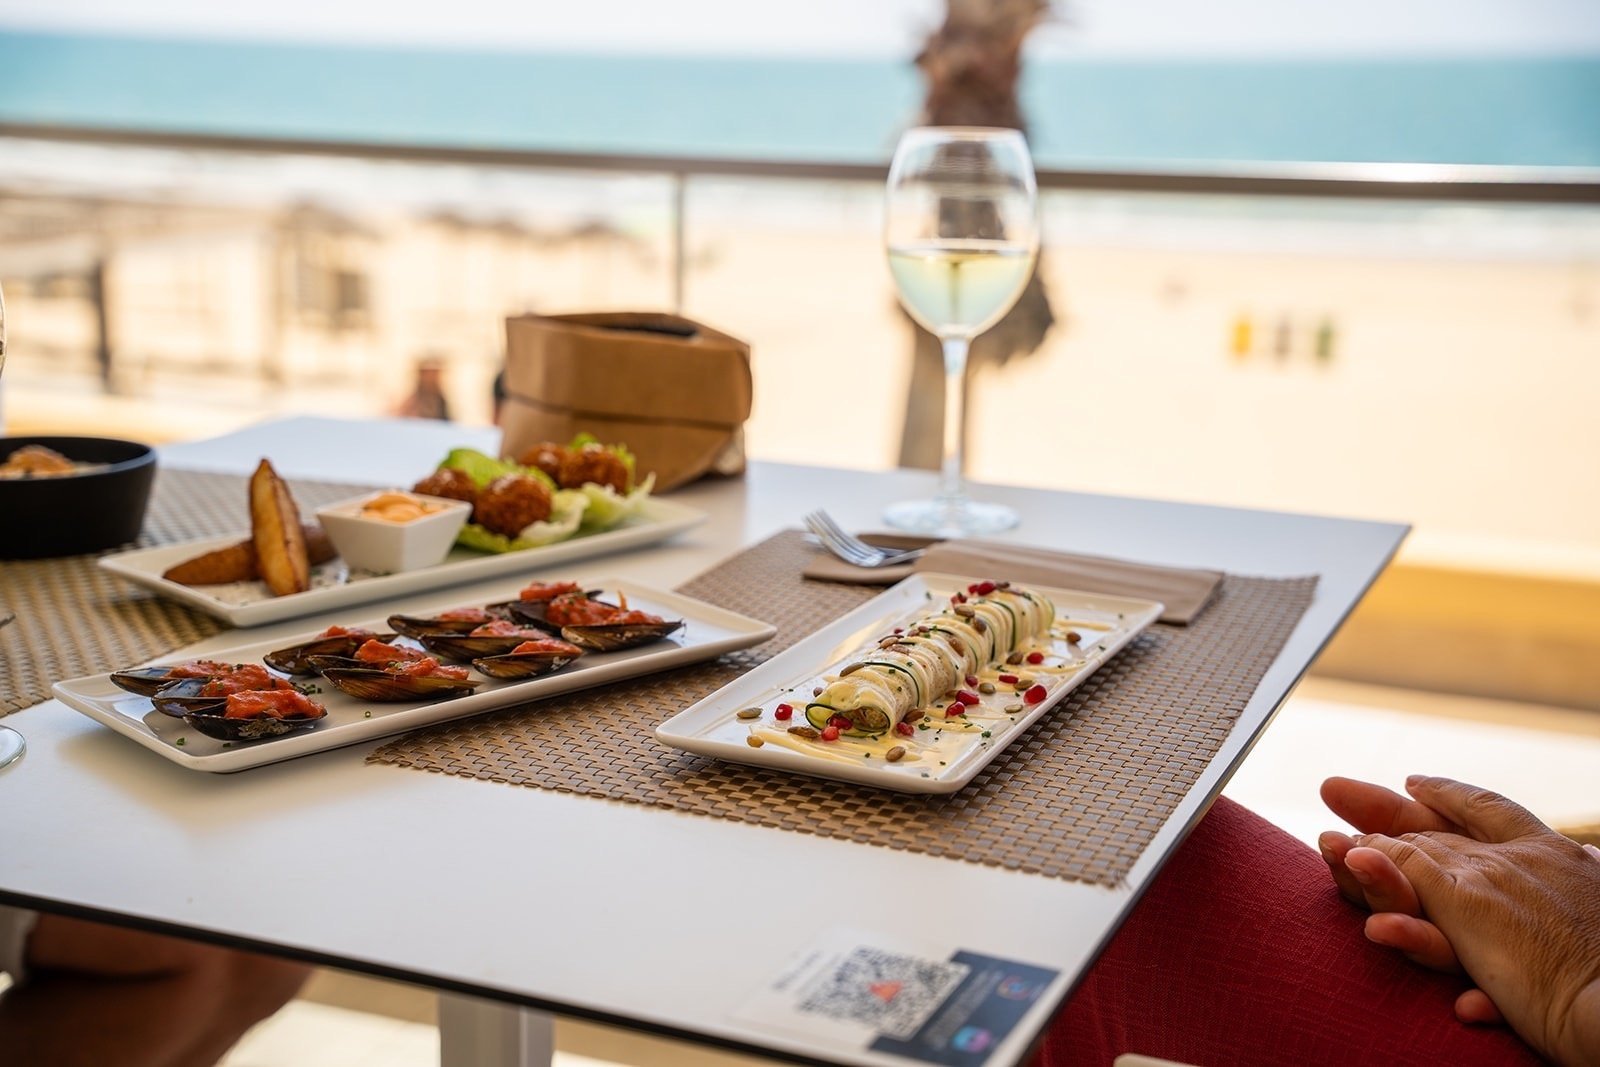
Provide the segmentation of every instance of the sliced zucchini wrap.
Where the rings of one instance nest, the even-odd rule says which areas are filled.
[[[923,707],[949,690],[961,688],[966,676],[999,666],[1012,653],[1048,634],[1056,616],[1052,601],[1042,595],[1016,586],[982,583],[991,590],[928,612],[857,657],[806,706],[806,719],[819,730],[835,724],[855,736],[878,736],[890,730],[914,709]]]

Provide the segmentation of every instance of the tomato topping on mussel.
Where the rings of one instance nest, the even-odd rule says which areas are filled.
[[[486,621],[492,618],[491,614],[482,607],[465,607],[447,610],[438,614],[436,618],[440,620],[465,622],[470,621]]]
[[[547,608],[546,617],[551,624],[558,626],[604,625],[619,624],[659,624],[665,621],[661,617],[640,611],[630,610],[598,601],[581,594],[564,594],[551,601]]]
[[[222,675],[212,677],[197,691],[200,697],[223,697],[250,691],[293,690],[288,682],[268,672],[265,667],[255,664],[248,664],[237,667]]]
[[[325,713],[321,706],[296,690],[291,689],[255,690],[233,693],[228,696],[224,717],[232,719],[249,719],[267,717],[282,719],[319,718]]]
[[[389,673],[399,676],[422,677],[439,677],[465,680],[469,676],[467,669],[463,667],[442,665],[436,658],[424,657],[418,660],[393,664],[386,669]]]
[[[407,647],[385,644],[375,640],[369,640],[355,651],[353,658],[361,662],[380,666],[403,661],[415,661],[429,658],[424,653]]]
[[[473,637],[506,637],[525,636],[532,639],[544,636],[542,631],[527,628],[508,620],[498,619],[475,628],[466,636]]]
[[[375,637],[375,632],[369,629],[360,627],[346,627],[338,625],[332,625],[318,635],[316,639],[336,637]]]
[[[512,650],[511,655],[543,653],[550,653],[571,655],[575,657],[582,654],[582,649],[568,642],[548,637],[542,637],[537,639],[526,641],[518,645]]]
[[[582,592],[580,586],[572,582],[564,582],[546,583],[535,581],[523,589],[519,594],[519,599],[523,601],[543,602],[552,600],[559,596]]]
[[[235,669],[235,665],[206,660],[198,660],[170,666],[166,671],[166,677],[173,680],[187,678],[212,678],[228,674]]]

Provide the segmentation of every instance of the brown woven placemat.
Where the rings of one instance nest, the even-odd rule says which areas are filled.
[[[653,726],[878,593],[880,589],[805,581],[798,577],[812,550],[797,532],[788,532],[747,550],[682,586],[687,594],[776,624],[780,633],[766,645],[702,665],[419,731],[382,746],[368,760],[673,809],[1106,885],[1119,882],[1212,758],[1314,595],[1316,578],[1268,579],[1229,576],[1210,607],[1189,627],[1154,626],[1095,674],[956,795],[941,797],[910,796],[719,762],[658,745]]]
[[[98,567],[96,554],[44,560],[0,561],[0,616],[15,612],[16,620],[0,629],[0,717],[48,699],[52,682],[135,664],[212,635],[227,627],[221,621],[122,581]],[[138,548],[245,532],[249,526],[246,478],[230,475],[159,469]],[[290,485],[302,513],[362,491],[363,486],[295,481]]]

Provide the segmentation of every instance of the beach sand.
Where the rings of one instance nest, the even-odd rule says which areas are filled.
[[[1340,220],[1313,206],[1298,223],[1278,205],[1240,215],[1143,209],[1135,199],[1057,198],[1047,212],[1046,281],[1060,321],[1040,352],[978,376],[973,393],[970,471],[975,480],[1409,521],[1418,529],[1406,551],[1430,559],[1600,577],[1600,496],[1592,492],[1600,443],[1600,242],[1559,244],[1559,224],[1483,216]],[[371,234],[322,253],[370,265],[366,314],[343,330],[302,314],[279,327],[273,365],[286,381],[264,387],[253,374],[265,313],[258,288],[267,251],[257,230],[195,244],[143,244],[120,260],[117,320],[127,397],[103,399],[83,363],[52,354],[84,344],[81,310],[15,290],[5,412],[12,431],[103,426],[150,439],[204,436],[273,412],[304,411],[358,415],[388,411],[408,390],[412,361],[434,351],[446,357],[456,417],[484,422],[507,309],[665,308],[670,301],[670,250],[662,220],[645,213],[622,231],[543,243],[391,215],[374,218]],[[755,458],[874,469],[895,464],[909,374],[910,336],[883,265],[873,190],[780,182],[699,185],[690,205],[686,313],[751,342],[757,394],[747,441]],[[1253,324],[1250,352],[1230,349],[1241,316]],[[1593,211],[1576,217],[1583,236],[1597,230]],[[1510,233],[1495,247],[1477,234]]]

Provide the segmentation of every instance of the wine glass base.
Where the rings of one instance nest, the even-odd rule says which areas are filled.
[[[0,769],[3,769],[21,757],[25,750],[26,746],[22,735],[16,731],[7,727],[0,726]]]
[[[996,533],[1018,526],[1019,518],[1017,511],[1003,505],[975,501],[961,497],[898,502],[889,506],[884,513],[885,522],[897,529],[934,536],[949,537]]]

